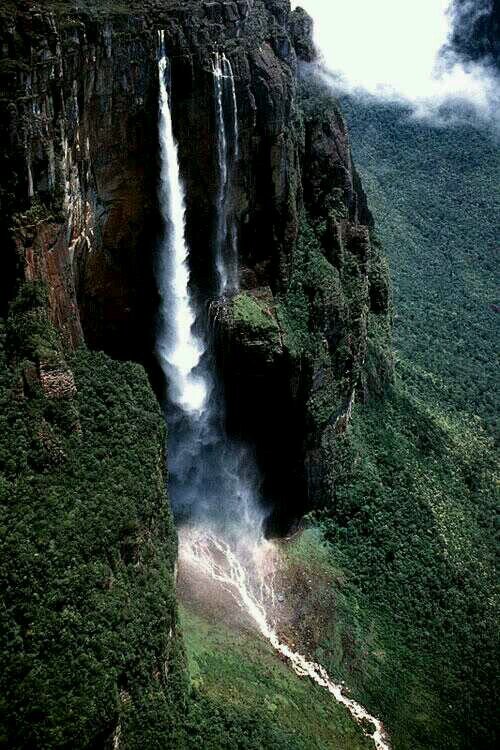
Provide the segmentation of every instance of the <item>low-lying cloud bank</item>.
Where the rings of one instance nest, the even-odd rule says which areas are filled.
[[[500,113],[497,30],[492,0],[442,0],[377,0],[348,0],[292,0],[292,5],[303,7],[314,19],[316,45],[321,55],[326,76],[340,89],[353,94],[367,96],[382,100],[411,104],[416,116],[449,119],[451,108],[464,114],[473,110],[476,116],[491,120]]]

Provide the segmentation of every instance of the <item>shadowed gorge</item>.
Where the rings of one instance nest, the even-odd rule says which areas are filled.
[[[313,19],[289,0],[6,1],[0,9],[0,399],[0,750],[489,750],[495,746],[493,689],[496,671],[494,537],[496,469],[493,274],[496,134],[467,104],[467,121],[418,119],[413,103],[376,102],[335,87],[338,79],[320,66]],[[471,61],[494,61],[497,32],[488,2],[477,16],[457,1],[447,47]],[[344,63],[354,42],[357,26],[348,22],[342,36]],[[334,3],[332,41],[351,10]]]

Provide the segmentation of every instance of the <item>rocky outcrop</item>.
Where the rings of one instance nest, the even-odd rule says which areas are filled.
[[[356,393],[382,389],[390,371],[386,348],[368,378],[363,371],[369,355],[380,351],[379,341],[369,348],[369,320],[378,314],[380,340],[388,340],[389,295],[386,272],[376,242],[372,242],[373,222],[358,174],[353,166],[346,126],[330,95],[311,76],[301,85],[302,66],[314,59],[310,18],[301,10],[291,11],[287,0],[257,0],[253,3],[201,3],[173,11],[164,24],[169,58],[174,130],[179,144],[181,171],[186,184],[187,228],[194,278],[202,300],[214,290],[213,265],[218,189],[217,134],[213,70],[215,51],[225,51],[234,73],[238,109],[239,157],[233,176],[230,213],[239,230],[238,245],[242,293],[212,309],[218,328],[218,358],[226,389],[228,428],[256,444],[267,496],[273,499],[285,524],[306,508],[321,504],[328,490],[323,484],[323,432],[346,428]]]
[[[346,124],[332,97],[311,67],[301,68],[290,92],[296,117],[289,125],[293,156],[284,160],[283,180],[293,185],[294,208],[279,228],[284,236],[296,238],[283,241],[284,253],[276,280],[270,271],[273,266],[253,266],[253,258],[245,260],[249,267],[242,278],[244,293],[224,303],[230,312],[218,314],[222,342],[220,359],[226,385],[230,420],[239,431],[247,429],[257,448],[263,469],[266,496],[273,497],[277,510],[271,523],[281,529],[308,509],[325,505],[332,491],[326,470],[335,440],[349,425],[355,399],[382,393],[393,372],[390,345],[390,295],[387,268],[374,232],[374,224],[360,180],[353,164]],[[248,329],[249,310],[262,305],[262,285],[267,282],[264,311],[274,322]],[[297,27],[291,21],[290,32]]]
[[[294,48],[299,59],[309,63],[314,61],[316,57],[316,52],[313,41],[313,22],[310,16],[301,8],[297,7],[290,16],[290,31]]]
[[[230,60],[234,74],[239,117],[239,164],[232,193],[232,214],[239,228],[239,255],[249,286],[269,285],[275,291],[282,281],[286,256],[297,235],[298,186],[295,181],[296,133],[293,124],[297,116],[295,101],[297,59],[288,31],[289,3],[282,0],[257,0],[253,2],[227,3],[199,3],[189,12],[175,14],[166,22],[166,43],[171,65],[171,83],[174,129],[178,141],[182,174],[186,184],[188,236],[195,276],[200,287],[210,288],[214,237],[213,229],[219,181],[215,143],[217,138],[213,71],[214,57],[217,50],[224,50]]]
[[[188,234],[198,286],[210,287],[213,227],[218,175],[215,162],[215,119],[212,69],[215,51],[224,48],[233,65],[240,122],[240,167],[233,196],[234,217],[240,226],[239,249],[250,285],[270,284],[274,292],[283,281],[285,260],[298,232],[297,134],[295,96],[297,60],[290,32],[290,9],[287,0],[208,2],[185,0],[181,2],[143,2],[128,13],[89,2],[86,12],[76,12],[70,4],[18,5],[14,16],[0,17],[0,134],[9,144],[0,181],[1,229],[10,271],[1,300],[13,295],[15,275],[48,281],[51,314],[69,345],[75,346],[84,339],[94,348],[102,348],[114,355],[145,359],[152,345],[142,331],[152,330],[155,302],[152,268],[157,222],[156,200],[157,108],[157,28],[164,28],[171,70],[174,130],[178,139],[182,171],[187,187]],[[294,37],[306,40],[307,16],[294,13]]]
[[[150,318],[154,297],[150,256],[155,234],[156,134],[157,80],[154,31],[140,18],[115,16],[99,21],[86,14],[57,15],[42,8],[20,6],[12,18],[0,20],[1,137],[9,144],[0,192],[3,242],[15,253],[25,278],[45,280],[50,291],[50,313],[69,346],[76,347],[85,338],[90,345],[120,356],[140,356],[145,304],[138,296],[148,290]]]

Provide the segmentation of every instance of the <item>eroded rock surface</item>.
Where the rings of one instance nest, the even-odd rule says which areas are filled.
[[[184,2],[135,4],[131,12],[90,4],[86,12],[53,6],[19,5],[15,16],[1,19],[0,81],[4,95],[0,104],[1,134],[12,146],[4,157],[0,195],[5,255],[29,279],[47,281],[51,316],[71,348],[84,341],[113,355],[151,364],[156,293],[153,277],[154,252],[158,226],[156,199],[157,165],[157,30],[165,29],[174,127],[186,190],[187,230],[193,276],[201,303],[214,292],[213,264],[218,193],[217,134],[213,71],[215,52],[224,51],[233,68],[238,115],[238,162],[232,176],[229,211],[238,230],[241,294],[218,305],[219,355],[227,393],[229,427],[255,441],[270,494],[289,518],[322,501],[325,436],[347,424],[356,392],[365,397],[370,389],[379,391],[390,374],[388,275],[374,235],[373,221],[352,159],[346,125],[334,101],[310,71],[314,57],[311,20],[302,10],[291,11],[288,0],[242,0],[238,2]],[[270,326],[250,326],[244,313],[264,309]],[[13,280],[6,276],[6,298]]]

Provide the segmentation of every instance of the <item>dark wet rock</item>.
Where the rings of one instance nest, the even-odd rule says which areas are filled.
[[[324,432],[335,434],[347,427],[356,393],[366,399],[371,389],[381,393],[391,370],[386,355],[378,357],[369,379],[365,374],[372,324],[378,332],[388,330],[390,298],[387,276],[361,180],[354,167],[345,122],[329,92],[315,78],[311,19],[302,10],[291,11],[289,0],[148,1],[126,12],[105,10],[90,1],[88,12],[50,12],[50,4],[21,4],[15,17],[0,16],[0,137],[12,147],[2,157],[0,177],[0,232],[5,250],[2,300],[12,296],[16,275],[48,282],[51,318],[72,348],[82,341],[118,357],[144,361],[154,373],[152,356],[157,296],[153,272],[155,243],[159,229],[157,202],[157,30],[165,29],[173,119],[186,195],[187,231],[194,285],[201,305],[214,291],[213,265],[218,186],[213,68],[215,51],[224,51],[233,68],[238,109],[239,159],[233,173],[230,210],[238,231],[242,294],[220,306],[218,321],[219,360],[227,394],[229,428],[255,442],[270,496],[289,519],[323,498]]]
[[[316,57],[316,52],[313,41],[313,22],[310,16],[301,8],[296,8],[291,15],[291,35],[294,47],[298,56],[302,61],[310,63],[314,61]]]

